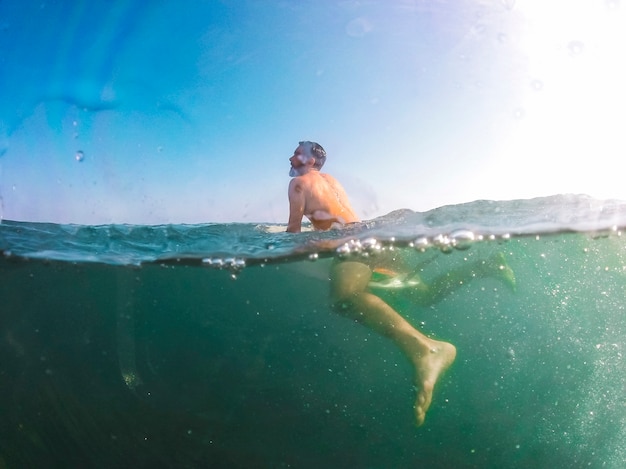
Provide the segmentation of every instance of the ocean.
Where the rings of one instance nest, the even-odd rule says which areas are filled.
[[[146,226],[126,225],[90,226],[4,221],[0,225],[0,396],[0,468],[78,467],[115,468],[273,467],[440,468],[626,468],[626,251],[625,247],[626,203],[574,195],[559,195],[528,200],[479,201],[420,212],[402,210],[334,232],[287,234],[282,226],[248,223]],[[456,345],[457,359],[439,381],[424,426],[416,427],[413,408],[415,393],[410,363],[390,340],[333,311],[329,298],[329,270],[337,260],[367,260],[391,252],[417,266],[424,283],[461,266],[500,254],[516,276],[514,289],[494,276],[479,276],[457,287],[433,305],[416,304],[405,289],[389,289],[379,295],[424,334]]]

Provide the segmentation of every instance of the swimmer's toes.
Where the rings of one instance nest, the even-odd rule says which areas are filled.
[[[426,412],[427,409],[424,409],[423,404],[418,403],[420,399],[419,396],[414,408],[416,421],[416,425],[419,426],[423,425],[425,420]]]
[[[432,387],[426,386],[430,388],[428,392],[423,389],[418,390],[416,401],[414,407],[417,427],[423,425],[428,410],[432,401]]]

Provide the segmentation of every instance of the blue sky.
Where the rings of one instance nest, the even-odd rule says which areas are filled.
[[[318,140],[329,152],[325,170],[341,180],[362,218],[372,218],[399,208],[421,210],[479,199],[527,198],[569,192],[626,200],[626,189],[619,172],[624,156],[623,113],[626,108],[626,7],[618,0],[453,0],[307,1],[297,0],[183,1],[64,1],[0,2],[0,191],[3,219],[93,224],[114,223],[286,222],[289,158],[300,139]]]

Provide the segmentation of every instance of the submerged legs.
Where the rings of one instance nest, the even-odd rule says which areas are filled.
[[[456,355],[456,348],[450,343],[429,338],[415,328],[389,305],[379,297],[368,291],[373,270],[366,264],[358,261],[343,261],[332,265],[330,277],[332,305],[338,313],[357,321],[378,333],[391,339],[403,352],[413,365],[414,371],[414,380],[417,390],[415,406],[416,422],[418,426],[424,423],[426,413],[432,401],[433,390],[440,376],[454,362]],[[424,306],[435,304],[449,294],[476,278],[489,277],[498,279],[514,290],[515,286],[515,274],[507,264],[503,254],[498,253],[486,259],[462,265],[441,275],[428,284],[420,281],[414,283],[413,287],[405,290],[414,302]]]
[[[346,261],[335,264],[331,270],[331,295],[334,307],[339,313],[357,321],[392,340],[403,352],[413,365],[415,375],[414,380],[418,390],[415,405],[416,422],[418,426],[424,423],[426,413],[431,403],[433,391],[438,378],[455,361],[456,349],[452,344],[428,338],[416,329],[384,301],[375,295],[366,291],[371,275],[371,269],[366,265],[359,262]]]
[[[511,290],[515,290],[516,285],[516,281],[514,273],[508,265],[504,256],[502,253],[497,253],[486,259],[463,264],[456,268],[444,273],[436,278],[428,284],[421,282],[414,288],[408,288],[403,291],[414,302],[423,306],[429,306],[438,303],[446,296],[463,286],[478,278],[491,277],[501,281]]]

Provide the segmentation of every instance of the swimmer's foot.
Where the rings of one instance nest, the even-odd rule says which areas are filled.
[[[451,365],[454,361],[456,356],[456,349],[452,344],[433,340],[429,352],[418,357],[414,360],[415,372],[415,382],[417,389],[417,394],[416,401],[414,406],[417,426],[421,426],[425,420],[426,413],[431,405],[434,388],[439,378]]]
[[[489,263],[491,267],[496,269],[492,276],[497,279],[501,280],[511,291],[516,292],[516,280],[515,273],[508,264],[505,256],[502,252],[498,252],[489,259]]]

